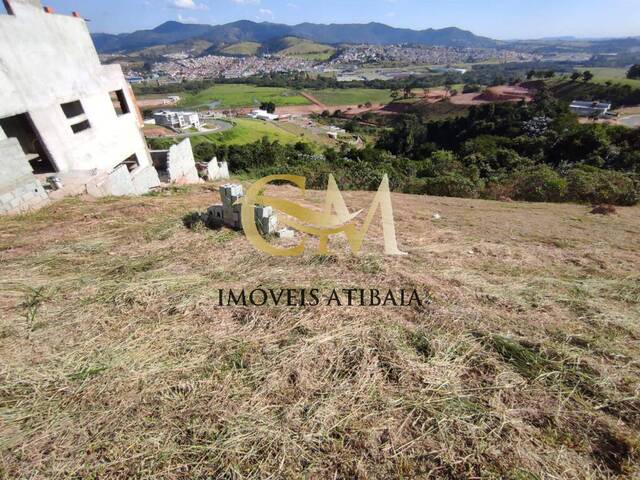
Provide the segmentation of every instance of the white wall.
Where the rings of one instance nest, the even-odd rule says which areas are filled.
[[[0,15],[0,118],[28,112],[58,170],[110,169],[135,153],[141,165],[150,165],[150,160],[135,111],[136,107],[120,67],[116,65],[102,66],[83,19],[71,16],[45,13],[37,0],[9,0],[15,15]],[[80,100],[91,125],[89,129],[74,135],[60,104]],[[131,113],[118,117],[112,105],[109,91],[124,90]]]

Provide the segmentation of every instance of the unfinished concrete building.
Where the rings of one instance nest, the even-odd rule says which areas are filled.
[[[108,195],[111,182],[117,184],[116,193],[121,191],[144,192],[159,184],[141,129],[143,125],[133,94],[118,65],[101,65],[85,22],[76,11],[71,15],[55,15],[50,8],[43,8],[39,0],[3,0],[6,13],[0,13],[0,213],[12,213],[37,207],[48,200],[42,185],[48,175],[56,175],[61,185],[84,185],[91,183],[99,185]],[[121,182],[124,171],[122,165],[129,174],[124,191]],[[115,173],[117,178],[112,181],[108,177]]]

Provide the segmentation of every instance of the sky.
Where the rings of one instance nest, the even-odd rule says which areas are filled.
[[[43,0],[43,4],[54,7],[59,14],[77,11],[90,20],[90,29],[94,32],[119,33],[152,28],[168,20],[175,20],[187,23],[222,24],[242,19],[291,24],[306,22],[321,23],[367,23],[373,21],[395,26],[415,29],[440,28],[453,26],[472,31],[476,34],[498,39],[542,38],[559,36],[602,37],[640,36],[640,0]]]

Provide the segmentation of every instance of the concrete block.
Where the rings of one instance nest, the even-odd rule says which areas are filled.
[[[167,170],[169,174],[169,178],[172,183],[189,184],[201,182],[197,170],[190,140],[187,138],[179,144],[171,147],[168,154],[167,165]]]
[[[141,166],[137,168],[130,174],[134,189],[136,194],[141,195],[147,193],[152,189],[160,186],[160,181],[157,170],[153,166],[147,165],[149,166]]]
[[[12,192],[8,192],[1,195],[0,196],[0,204],[2,204],[9,203],[14,197],[13,193]]]
[[[98,176],[86,185],[88,194],[98,198],[108,196],[118,196],[135,195],[136,191],[130,174],[126,165],[121,165],[106,176]]]
[[[276,234],[279,238],[284,239],[291,239],[295,238],[295,231],[291,229],[287,228],[283,228],[283,229],[277,231]]]
[[[215,156],[207,165],[207,179],[211,181],[229,179],[229,173],[228,166],[227,162],[218,162]]]
[[[256,206],[255,209],[256,214],[256,218],[267,218],[273,215],[273,208],[269,206]]]

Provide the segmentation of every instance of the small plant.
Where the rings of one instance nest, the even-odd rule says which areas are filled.
[[[30,331],[35,331],[36,323],[35,321],[40,307],[45,298],[43,294],[44,287],[40,287],[38,288],[30,288],[29,292],[27,293],[26,298],[22,305],[25,309],[25,319]]]
[[[206,227],[202,213],[196,212],[192,212],[185,215],[182,219],[183,225],[187,228],[191,230],[201,230]]]

